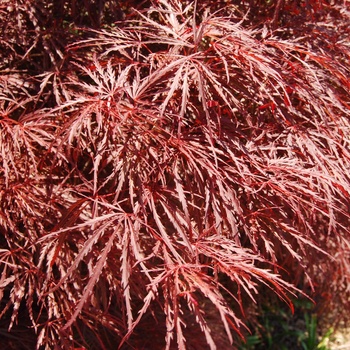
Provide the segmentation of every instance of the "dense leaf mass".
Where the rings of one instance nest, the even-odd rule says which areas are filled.
[[[0,7],[0,275],[1,325],[15,334],[28,328],[19,346],[32,349],[34,337],[37,349],[68,348],[107,349],[118,348],[191,349],[192,343],[204,349],[229,348],[236,335],[241,335],[252,304],[259,303],[259,294],[272,290],[293,307],[289,297],[305,293],[316,300],[325,314],[331,309],[340,313],[349,302],[350,254],[349,226],[350,166],[350,94],[349,1],[236,1],[201,1],[159,0],[140,2],[88,1],[17,1],[2,0]]]

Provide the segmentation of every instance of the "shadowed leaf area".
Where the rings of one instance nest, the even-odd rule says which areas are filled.
[[[347,321],[349,302],[350,253],[349,226],[350,165],[349,1],[184,1],[176,0],[142,1],[17,1],[2,0],[0,8],[0,330],[8,349],[236,349],[240,338],[249,335],[248,326],[264,322],[259,315],[268,298],[276,296],[294,312],[295,297],[309,298],[315,302],[315,312],[333,322]]]

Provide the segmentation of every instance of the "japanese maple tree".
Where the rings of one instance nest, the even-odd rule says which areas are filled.
[[[0,5],[0,200],[0,291],[2,328],[15,334],[27,329],[27,336],[19,340],[22,347],[42,349],[63,348],[109,349],[122,348],[187,349],[192,344],[213,350],[219,345],[229,347],[244,331],[251,304],[259,303],[260,293],[274,292],[293,309],[291,297],[304,294],[315,300],[325,314],[332,308],[341,312],[349,303],[350,252],[349,229],[350,160],[349,1],[305,1],[201,1],[160,0],[156,1],[3,1]]]

